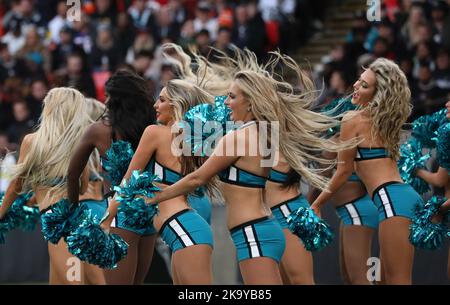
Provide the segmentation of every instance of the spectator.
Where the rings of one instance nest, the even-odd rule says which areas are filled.
[[[26,34],[26,38],[24,46],[19,51],[16,56],[24,60],[30,73],[29,78],[31,75],[36,76],[40,75],[44,77],[45,72],[49,72],[51,69],[50,55],[48,50],[42,42],[41,38],[38,33],[36,28],[30,27]]]
[[[5,43],[0,43],[0,87],[5,82],[6,78],[16,77],[21,78],[27,78],[27,69],[24,60],[19,58],[15,58],[11,55],[7,46]]]
[[[157,18],[157,22],[156,26],[153,30],[153,36],[157,44],[162,44],[164,39],[168,38],[173,41],[177,41],[179,37],[180,33],[180,26],[177,22],[173,20],[170,9],[169,7],[163,6],[159,11]]]
[[[96,91],[94,82],[89,70],[88,67],[83,60],[83,57],[79,54],[74,53],[70,55],[67,59],[67,68],[64,72],[56,82],[57,85],[62,86],[66,86],[74,88],[78,90],[82,93],[87,97],[96,97]]]
[[[148,78],[147,75],[148,70],[151,68],[152,61],[153,57],[152,52],[143,50],[145,51],[140,51],[136,56],[132,65],[136,73],[144,78]]]
[[[98,27],[96,43],[92,51],[91,57],[91,61],[93,69],[97,71],[113,71],[119,62],[119,58],[117,49],[115,46],[110,26],[102,25]]]
[[[51,41],[57,44],[60,42],[60,33],[62,29],[66,24],[67,26],[67,18],[66,16],[68,7],[67,6],[66,1],[60,0],[57,4],[57,15],[49,22],[48,27]]]
[[[136,54],[140,53],[142,51],[153,52],[153,51],[155,47],[155,42],[152,35],[150,33],[146,32],[142,32],[140,33],[139,33],[134,41],[133,46],[129,48],[126,57],[126,63],[131,64],[135,59]]]
[[[48,82],[44,79],[34,79],[31,84],[31,91],[26,99],[28,106],[31,111],[31,118],[36,122],[38,121],[42,111],[42,104],[45,97],[49,89]]]
[[[180,36],[178,43],[180,46],[187,50],[192,46],[195,45],[195,32],[194,25],[192,20],[187,20],[183,25],[181,29]]]
[[[111,27],[115,25],[116,24],[117,14],[118,13],[115,6],[113,5],[112,0],[95,0],[95,10],[92,15],[92,21],[95,27],[102,25]]]
[[[86,15],[82,13],[79,21],[74,21],[72,25],[73,31],[73,42],[77,45],[83,48],[83,49],[86,54],[90,54],[92,50],[93,44],[92,38],[90,32],[91,32],[90,27],[89,21],[87,15]]]
[[[231,42],[231,31],[229,28],[225,27],[221,27],[218,32],[217,38],[213,46],[218,50],[223,52],[228,55],[228,56],[233,57],[234,52],[233,47],[234,47]],[[210,57],[212,61],[217,61],[216,55],[219,55],[214,52],[213,52]]]
[[[450,92],[450,57],[449,53],[450,52],[445,49],[440,49],[438,52],[436,59],[436,69],[433,74],[433,76],[436,81],[436,83],[437,87],[448,92]]]
[[[136,38],[137,33],[135,28],[132,23],[131,18],[127,13],[119,13],[117,21],[118,22],[117,27],[116,36],[117,46],[119,53],[120,61],[123,61],[125,58],[128,50],[133,44]]]
[[[19,25],[22,32],[27,32],[29,27],[32,26],[37,29],[37,31],[43,38],[46,33],[45,25],[43,20],[41,16],[34,6],[34,0],[13,0],[13,10],[4,17],[3,23],[7,29],[9,25]]]
[[[195,38],[196,46],[198,50],[199,54],[207,58],[209,57],[211,41],[209,32],[205,28],[201,30],[196,34]]]
[[[437,43],[441,43],[442,41],[442,34],[444,29],[445,21],[446,18],[448,14],[448,5],[443,1],[434,1],[430,3],[432,6],[431,13],[433,32],[433,40]]]
[[[187,21],[188,17],[188,13],[187,10],[183,4],[184,0],[169,0],[168,5],[173,14],[175,22],[179,24],[183,24]]]
[[[247,42],[246,46],[258,56],[258,58],[262,58],[265,50],[266,42],[266,29],[265,24],[257,5],[259,3],[256,1],[250,1],[246,7],[248,16],[247,31]]]
[[[31,112],[26,102],[22,100],[13,103],[13,113],[14,121],[9,127],[7,131],[8,137],[11,142],[20,145],[23,138],[28,133],[32,132],[33,128],[36,124],[36,121],[33,120],[31,116]]]
[[[18,51],[23,48],[23,47],[25,43],[25,37],[22,33],[21,27],[19,23],[16,21],[11,21],[11,23],[9,27],[9,30],[6,35],[2,37],[1,41],[7,45],[8,47],[9,53],[13,56],[15,56]]]
[[[218,26],[218,22],[217,18],[213,18],[211,15],[212,11],[212,8],[208,2],[208,1],[199,1],[196,12],[196,17],[193,22],[194,22],[194,29],[197,34],[202,30],[208,30],[210,38],[214,41],[217,36]]]
[[[15,154],[11,153],[13,151],[17,149],[17,147],[9,142],[8,133],[0,131],[0,192],[5,192],[12,178],[11,167],[16,164],[16,158]]]
[[[134,26],[137,30],[142,31],[146,31],[150,28],[154,27],[155,22],[152,10],[146,5],[147,0],[135,0],[131,6],[128,11],[131,17]]]
[[[84,50],[73,42],[73,35],[72,30],[67,24],[61,28],[59,43],[55,47],[55,49],[51,51],[51,57],[52,63],[51,67],[53,71],[57,70],[62,68],[68,55],[74,53],[78,53],[84,55]]]

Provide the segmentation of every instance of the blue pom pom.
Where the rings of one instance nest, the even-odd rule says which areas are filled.
[[[407,142],[400,146],[400,157],[397,164],[399,171],[401,177],[404,182],[410,184],[418,193],[422,194],[428,192],[430,189],[428,183],[419,177],[415,176],[415,170],[418,168],[424,168],[426,162],[430,157],[429,153],[422,155],[422,144],[416,138],[412,138]]]
[[[153,183],[160,181],[159,177],[155,175],[150,175],[148,171],[141,173],[138,170],[134,170],[129,180],[128,181],[124,181],[122,186],[115,186],[114,189],[117,193],[117,201],[121,202],[134,199],[133,198],[137,195],[153,198],[155,191],[160,191],[160,188]]]
[[[113,142],[108,150],[107,149],[106,155],[107,159],[103,161],[103,167],[107,173],[106,177],[111,183],[111,185],[119,185],[122,179],[125,174],[132,159],[134,154],[134,152],[130,143],[122,140],[118,140],[120,141]]]
[[[327,105],[320,110],[322,112],[327,114],[328,115],[333,116],[337,116],[349,111],[355,110],[357,107],[351,103],[351,97],[346,97],[348,98],[339,98],[335,99],[332,101]],[[327,136],[331,137],[335,134],[340,131],[340,126],[330,128],[327,132]]]
[[[185,132],[184,135],[184,142],[190,147],[193,154],[197,156],[206,156],[211,153],[217,140],[221,138],[225,132],[226,122],[229,120],[230,110],[224,103],[227,96],[216,96],[214,105],[208,104],[203,104],[197,105],[188,110],[185,114],[181,123],[180,121],[180,128],[187,129],[188,126],[191,133]]]
[[[118,210],[119,214],[123,220],[123,224],[127,227],[139,230],[147,228],[153,225],[153,219],[156,214],[158,214],[158,206],[155,204],[150,205],[145,203],[145,200],[142,198],[134,198],[132,201],[125,200],[119,205]]]
[[[106,233],[92,217],[91,217],[89,212],[80,225],[65,238],[69,252],[85,262],[96,265],[102,268],[111,269],[116,268],[118,262],[127,255],[128,245],[121,237],[115,234]]]
[[[434,148],[436,145],[436,132],[438,128],[447,122],[446,113],[446,109],[444,108],[439,111],[434,113],[430,115],[425,115],[420,117],[413,122],[412,136],[419,140],[420,143],[426,148]]]
[[[450,171],[450,123],[447,123],[440,127],[437,132],[437,143],[436,147],[437,155],[437,159],[438,161],[440,166]]]
[[[300,207],[300,208],[289,215],[287,221],[288,222],[290,231],[299,237],[308,251],[315,251],[320,250],[330,244],[334,238],[334,234],[330,226],[318,217],[311,208]]]
[[[443,222],[439,223],[433,223],[431,220],[432,216],[437,214],[441,205],[445,202],[445,198],[436,196],[433,196],[425,205],[417,204],[415,208],[414,215],[412,219],[412,223],[410,226],[410,234],[409,238],[411,243],[416,247],[429,250],[439,249],[443,244],[444,239],[448,233],[445,216]]]
[[[71,231],[78,227],[83,220],[83,216],[86,209],[86,206],[79,206],[77,207],[73,205],[66,199],[62,199],[54,204],[51,209],[45,213],[41,216],[42,228],[42,232],[45,239],[53,244],[57,244],[61,238],[65,237],[69,235]]]

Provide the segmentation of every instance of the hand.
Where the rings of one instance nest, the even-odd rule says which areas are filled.
[[[105,232],[109,233],[111,224],[112,222],[112,218],[109,217],[109,213],[107,210],[101,221],[100,222],[100,226]]]
[[[155,197],[151,198],[149,197],[145,197],[145,203],[149,205],[153,204],[157,204],[156,203]]]
[[[314,212],[319,218],[323,218],[321,217],[321,213],[320,206],[318,204],[314,203],[311,206],[311,208]]]
[[[440,223],[442,223],[444,217],[445,216],[440,213],[435,214],[433,217],[432,215],[431,222],[435,224]]]

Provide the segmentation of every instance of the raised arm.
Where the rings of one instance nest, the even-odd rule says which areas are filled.
[[[449,180],[449,174],[447,170],[445,168],[439,167],[438,171],[435,173],[430,172],[424,169],[419,169],[416,171],[416,175],[424,180],[428,183],[436,187],[445,187]]]
[[[15,200],[22,190],[23,182],[24,182],[22,178],[14,178],[10,183],[6,191],[4,196],[3,201],[0,207],[0,219],[4,217]],[[32,141],[35,134],[30,134],[25,136],[23,140],[20,148],[19,157],[17,164],[22,164],[31,147]]]
[[[84,170],[86,170],[88,161],[91,154],[94,150],[96,145],[95,144],[99,137],[96,123],[90,125],[83,135],[71,158],[68,169],[67,178],[67,189],[68,197],[69,201],[73,204],[78,204],[80,192],[82,189],[80,191],[80,178]]]
[[[356,148],[357,147],[341,151],[338,154],[338,161],[337,168],[329,183],[328,191],[323,191],[313,203],[311,207],[316,213],[316,214],[320,215],[320,210],[325,203],[339,190],[348,179],[352,173],[354,169],[354,160],[356,153]],[[340,136],[339,138],[341,142],[348,141],[353,139],[357,136],[356,129],[356,124],[354,119],[350,119],[346,120],[347,114],[343,119]]]

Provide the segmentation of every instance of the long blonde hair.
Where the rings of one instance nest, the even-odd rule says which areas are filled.
[[[331,139],[322,138],[321,135],[330,128],[337,126],[339,122],[337,118],[314,112],[308,109],[318,97],[319,91],[315,89],[313,81],[309,77],[296,63],[293,59],[277,52],[272,52],[272,57],[266,65],[258,67],[256,63],[246,65],[254,68],[237,72],[234,78],[236,84],[241,90],[244,96],[250,103],[252,113],[257,121],[279,122],[279,139],[280,151],[292,169],[300,175],[312,185],[322,190],[326,189],[328,179],[319,174],[334,166],[337,160],[325,160],[319,156],[321,151],[339,151],[353,147],[358,143],[356,139],[343,143],[338,143]],[[275,72],[281,65],[293,71],[302,87],[301,92],[283,79],[283,77]],[[311,161],[329,165],[326,169],[312,168]],[[255,61],[256,57],[246,55],[246,60]]]
[[[373,139],[380,138],[392,158],[396,160],[399,158],[399,145],[401,128],[411,113],[412,107],[410,103],[411,94],[406,76],[396,63],[390,60],[383,58],[379,58],[370,65],[369,69],[374,72],[376,77],[375,94],[373,100],[364,108],[370,116],[372,122],[371,131],[371,135]]]
[[[49,91],[43,101],[44,106],[37,131],[35,133],[30,149],[23,162],[17,165],[14,172],[14,178],[21,178],[24,182],[24,188],[28,190],[38,186],[48,186],[50,190],[59,193],[65,191],[66,178],[70,158],[83,133],[91,121],[88,114],[85,98],[77,89],[63,87],[61,88],[55,88]]]

